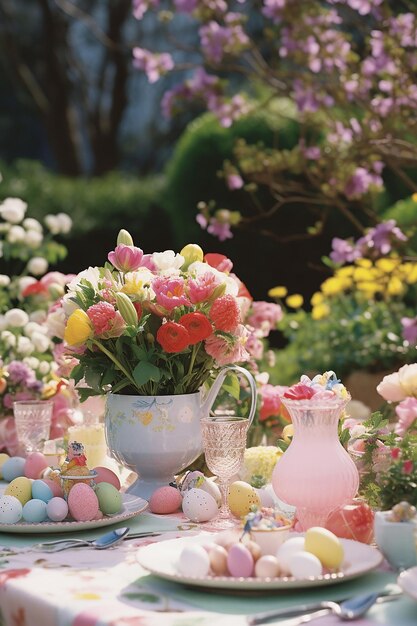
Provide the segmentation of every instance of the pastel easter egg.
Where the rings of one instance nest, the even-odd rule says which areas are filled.
[[[207,492],[216,500],[218,507],[220,507],[222,499],[220,490],[217,484],[208,478],[204,477],[203,481],[199,488]]]
[[[67,517],[68,513],[68,504],[63,498],[59,497],[53,497],[48,501],[47,506],[47,515],[51,521],[58,522],[63,521]]]
[[[292,555],[298,552],[304,551],[304,546],[305,544],[304,537],[300,536],[291,538],[284,542],[277,550],[276,554],[281,570],[284,575],[290,575],[289,559],[293,556]]]
[[[24,467],[24,475],[28,478],[34,479],[38,479],[41,475],[44,470],[48,467],[48,462],[46,458],[42,453],[38,452],[32,452],[26,459]]]
[[[227,562],[228,569],[231,575],[235,577],[248,577],[252,576],[254,565],[254,561],[251,553],[242,543],[238,543],[231,546],[228,553]]]
[[[20,501],[13,496],[5,495],[0,498],[0,524],[12,524],[17,523],[21,519],[22,515],[22,505]]]
[[[5,495],[13,496],[19,500],[23,507],[32,497],[32,485],[30,480],[25,477],[21,476],[12,480],[6,488],[4,492]]]
[[[262,578],[274,578],[280,576],[280,568],[279,563],[277,558],[272,555],[263,555],[256,561],[255,566],[255,576]]]
[[[194,489],[189,490],[184,496],[182,506],[183,511],[187,518],[194,522],[203,522],[211,520],[217,515],[218,511],[217,503],[211,495],[200,489]]]
[[[312,527],[307,530],[305,534],[305,550],[313,554],[319,559],[323,566],[329,569],[338,569],[342,564],[344,556],[344,550],[340,541],[336,535],[327,529],[320,527]]]
[[[26,503],[23,507],[22,515],[24,520],[31,523],[39,523],[44,521],[47,517],[47,504],[42,500],[36,499],[32,499]]]
[[[197,471],[190,471],[185,477],[181,483],[180,490],[183,496],[184,496],[187,491],[193,488],[198,488],[202,489],[214,497],[214,498],[220,507],[221,503],[221,494],[219,488],[216,483],[209,479],[200,471],[196,470]]]
[[[4,453],[0,453],[0,479],[3,479],[3,475],[2,470],[3,464],[10,458],[8,454]]]
[[[197,545],[189,545],[184,547],[181,552],[178,561],[177,566],[180,573],[185,576],[198,577],[203,577],[208,574],[210,566],[209,556],[204,548],[200,545],[196,544]]]
[[[99,508],[98,499],[94,491],[90,486],[83,483],[76,483],[71,489],[68,496],[68,501],[69,511],[72,517],[77,521],[89,521],[95,518]]]
[[[59,480],[53,480],[49,478],[42,478],[42,480],[50,489],[51,490],[54,497],[58,497],[62,498],[64,496],[62,488],[60,484]]]
[[[228,496],[228,502],[230,510],[235,517],[241,517],[248,514],[253,506],[260,508],[261,506],[261,501],[255,489],[247,483],[243,481],[236,481],[230,485]]]
[[[309,552],[300,551],[292,555],[289,559],[289,569],[292,576],[297,579],[302,579],[320,576],[322,573],[322,564],[318,558]]]
[[[103,482],[96,485],[95,492],[98,499],[99,507],[103,514],[108,515],[116,514],[120,512],[122,508],[122,497],[120,492],[110,483]]]
[[[152,513],[161,514],[169,514],[178,511],[181,506],[182,498],[180,491],[174,487],[170,486],[163,486],[154,491],[149,501],[149,509]]]
[[[225,548],[219,545],[214,544],[210,549],[208,553],[209,554],[210,564],[211,569],[214,574],[220,576],[224,576],[228,574],[227,562],[227,558],[228,554]]]
[[[24,476],[25,458],[16,456],[15,457],[11,457],[5,461],[2,467],[2,471],[3,477],[6,482],[10,482],[14,479],[18,477]]]
[[[94,468],[94,470],[98,475],[94,480],[96,484],[104,482],[109,483],[114,486],[118,490],[120,490],[121,484],[118,476],[113,471],[105,467],[99,466]]]
[[[34,480],[32,484],[32,497],[38,499],[42,500],[47,503],[48,501],[52,499],[54,495],[52,490],[49,485],[48,486],[44,480]]]

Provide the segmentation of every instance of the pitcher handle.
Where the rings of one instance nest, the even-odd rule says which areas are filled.
[[[248,418],[249,420],[249,425],[251,425],[256,411],[257,390],[255,380],[249,371],[242,367],[234,365],[230,365],[221,369],[217,377],[209,391],[202,405],[202,410],[203,414],[208,416],[213,404],[228,373],[232,371],[236,371],[244,376],[249,382],[251,393],[251,407]]]

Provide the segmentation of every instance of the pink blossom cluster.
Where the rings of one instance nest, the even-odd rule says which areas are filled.
[[[388,402],[399,402],[395,409],[399,421],[395,424],[395,432],[402,437],[412,426],[416,426],[417,412],[417,363],[408,365],[405,365],[396,372],[385,376],[377,388],[378,393]]]

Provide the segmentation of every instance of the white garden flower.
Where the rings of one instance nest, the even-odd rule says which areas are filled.
[[[30,230],[25,232],[25,242],[30,248],[35,249],[39,247],[42,243],[43,239],[43,234],[35,230]]]
[[[42,257],[34,257],[28,262],[27,267],[28,271],[35,276],[39,276],[45,274],[48,268],[48,263],[46,259]]]
[[[60,233],[60,225],[59,220],[56,215],[49,214],[47,215],[46,215],[44,219],[44,223],[51,233],[51,234],[55,235]]]
[[[80,281],[84,279],[91,283],[91,284],[96,292],[98,290],[98,286],[102,279],[98,267],[90,267],[82,271],[73,278],[68,284],[68,292],[72,297],[79,288]]]
[[[4,242],[0,241],[0,258],[4,257],[3,256],[3,243]]]
[[[0,331],[6,330],[8,327],[7,321],[4,315],[2,313],[0,316]]]
[[[46,322],[46,326],[50,337],[56,337],[63,340],[65,330],[66,320],[65,313],[63,309],[59,308],[48,315]]]
[[[11,332],[7,330],[3,330],[5,331],[2,331],[0,336],[6,347],[12,348],[16,346],[16,336]]]
[[[13,244],[13,243],[17,243],[22,242],[25,240],[26,232],[22,227],[17,225],[13,225],[7,234],[7,241]]]
[[[28,356],[23,358],[23,362],[27,364],[32,370],[37,370],[39,366],[40,362],[38,358],[33,356]]]
[[[29,318],[31,322],[34,322],[42,326],[45,322],[47,317],[47,313],[43,310],[39,309],[39,310],[34,311],[29,314]]]
[[[30,339],[29,338],[24,336],[21,336],[17,338],[16,352],[17,351],[20,355],[25,356],[27,356],[31,354],[34,350],[34,346]]]
[[[184,263],[185,260],[183,256],[177,253],[177,254],[172,250],[167,250],[163,252],[156,252],[152,254],[152,259],[158,269],[160,274],[168,275],[179,274],[179,270]]]
[[[47,328],[46,328],[40,324],[34,321],[31,320],[25,325],[24,330],[25,335],[31,338],[33,334],[33,333],[37,332],[39,333],[46,334],[47,332]]]
[[[69,215],[65,213],[58,213],[56,216],[60,229],[60,233],[65,234],[69,233],[72,227],[73,222]]]
[[[28,323],[29,317],[27,313],[21,309],[14,308],[9,310],[5,314],[5,318],[8,325],[10,327],[18,328],[23,327]]]
[[[0,274],[0,287],[6,287],[10,285],[10,277],[4,274]]]
[[[39,366],[38,370],[41,375],[45,375],[49,373],[50,369],[50,364],[46,361],[41,361],[39,365]]]
[[[23,292],[27,289],[26,288],[33,284],[37,282],[37,281],[34,277],[30,276],[24,276],[19,279],[18,282],[19,296],[22,296]]]
[[[48,337],[43,333],[37,332],[36,330],[31,336],[31,340],[34,346],[36,351],[42,353],[46,352],[50,347],[50,341]]]
[[[40,222],[37,220],[33,218],[25,218],[22,224],[25,229],[28,230],[32,230],[41,233],[43,232],[43,228]]]
[[[77,309],[81,307],[77,304],[72,300],[72,298],[74,294],[72,293],[67,293],[62,297],[61,302],[65,315],[68,317]]]
[[[19,223],[23,220],[27,207],[27,203],[18,198],[9,197],[4,200],[2,204],[0,204],[0,214],[3,219],[11,223],[15,224]]]

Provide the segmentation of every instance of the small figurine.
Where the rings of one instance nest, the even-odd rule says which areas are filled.
[[[67,499],[70,489],[78,482],[82,482],[92,487],[94,483],[93,479],[98,473],[90,471],[86,464],[87,460],[84,451],[84,447],[81,443],[75,442],[68,443],[69,444],[66,458],[60,469],[60,475],[62,488],[65,496]]]

